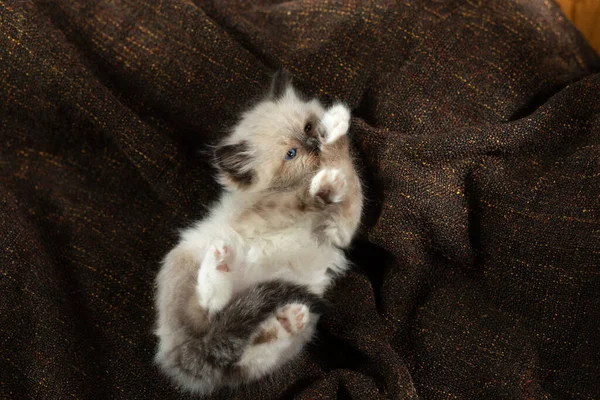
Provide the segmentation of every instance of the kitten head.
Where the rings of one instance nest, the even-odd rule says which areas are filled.
[[[317,99],[307,100],[293,87],[290,76],[286,71],[280,70],[274,76],[269,93],[263,100],[244,113],[232,132],[215,150],[216,163],[219,173],[218,177],[221,184],[230,190],[261,191],[273,189],[282,190],[295,187],[304,182],[316,171],[320,163],[321,130],[320,121],[326,111],[323,106]]]

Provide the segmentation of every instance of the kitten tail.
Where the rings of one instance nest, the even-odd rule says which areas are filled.
[[[203,395],[209,394],[224,386],[234,387],[248,382],[254,378],[250,372],[238,364],[244,352],[250,344],[251,338],[263,322],[274,315],[279,308],[291,303],[300,303],[306,305],[315,319],[324,313],[327,307],[325,300],[309,292],[306,287],[292,283],[281,281],[267,281],[256,285],[239,294],[223,309],[213,316],[208,332],[199,337],[190,326],[185,332],[186,338],[182,344],[165,353],[157,355],[156,361],[163,371],[177,382],[184,389]]]

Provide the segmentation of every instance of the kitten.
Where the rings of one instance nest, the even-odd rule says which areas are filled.
[[[343,273],[349,265],[343,250],[350,244],[360,221],[363,202],[362,188],[350,155],[347,134],[351,115],[347,107],[338,103],[327,109],[317,100],[304,99],[293,86],[288,72],[280,71],[274,76],[269,95],[242,115],[241,119],[215,151],[218,180],[224,188],[221,198],[212,208],[208,216],[183,232],[179,243],[166,257],[156,280],[157,334],[159,341],[156,363],[185,390],[206,394],[225,386],[234,386],[264,377],[297,355],[314,334],[317,320],[324,310],[322,296],[336,275]]]

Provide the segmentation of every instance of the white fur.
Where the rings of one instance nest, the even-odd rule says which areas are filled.
[[[335,142],[342,136],[346,134],[349,128],[350,118],[350,112],[346,106],[340,103],[336,103],[330,108],[324,116],[321,123],[323,124],[328,134],[324,141],[325,144],[330,144]]]

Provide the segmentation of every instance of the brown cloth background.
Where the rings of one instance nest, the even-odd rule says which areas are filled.
[[[196,151],[219,137],[238,112],[267,85],[273,70],[285,65],[307,93],[348,102],[354,110],[352,133],[369,199],[361,236],[351,254],[357,265],[329,294],[335,309],[320,322],[319,338],[300,360],[273,379],[223,398],[484,399],[600,398],[600,74],[600,60],[552,2],[539,0],[403,1],[393,2],[333,1],[168,1],[0,0],[0,131],[2,147],[0,201],[0,393],[3,398],[68,399],[173,399],[181,396],[153,367],[153,282],[161,258],[176,243],[176,231],[202,216],[217,192],[208,163]]]

